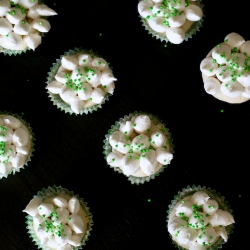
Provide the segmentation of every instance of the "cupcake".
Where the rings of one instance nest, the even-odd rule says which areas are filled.
[[[179,1],[173,0],[168,1],[162,0],[140,0],[138,4],[138,10],[140,19],[144,27],[148,32],[150,34],[157,39],[175,44],[181,44],[184,40],[186,41],[198,32],[202,26],[203,20],[203,6],[200,0],[177,0]]]
[[[235,221],[230,206],[223,196],[219,193],[209,188],[198,186],[188,186],[176,195],[169,206],[169,210],[167,212],[167,228],[171,238],[175,247],[181,250],[189,249],[190,250],[216,250],[222,247],[228,240],[231,233],[232,233]]]
[[[143,112],[133,112],[116,122],[111,128],[105,137],[104,144],[104,149],[103,153],[107,164],[116,171],[125,175],[132,184],[138,184],[150,181],[160,174],[170,163],[173,158],[173,145],[171,135],[165,124],[154,115]]]
[[[93,223],[92,215],[90,212],[86,202],[81,198],[73,193],[73,192],[61,187],[52,186],[52,187],[45,188],[38,192],[30,201],[23,212],[27,213],[26,218],[27,229],[30,237],[38,247],[39,249],[54,250],[60,249],[61,250],[73,250],[82,249],[82,245],[86,245],[86,242],[89,238]]]
[[[213,48],[201,62],[200,65],[200,69],[202,76],[205,91],[219,100],[229,103],[235,104],[239,104],[248,101],[250,98],[250,40],[246,41],[240,34],[233,32],[228,34],[225,38],[223,42],[213,47]]]
[[[0,114],[0,174],[0,179],[5,178],[10,174],[15,174],[15,172],[18,172],[26,166],[27,166],[33,153],[34,149],[34,136],[31,128],[29,124],[25,121],[18,115],[14,114],[10,114],[6,112]]]
[[[41,44],[43,35],[50,30],[51,26],[48,20],[48,16],[58,15],[57,13],[39,0],[0,0],[0,52],[9,55],[15,55],[20,54],[29,50],[34,50]]]
[[[91,113],[101,107],[109,98],[109,96],[113,94],[115,87],[115,81],[117,80],[114,76],[111,68],[108,62],[95,52],[91,50],[84,50],[80,48],[76,48],[65,53],[58,58],[48,74],[46,88],[50,99],[58,108],[66,113],[74,114],[76,115],[85,113],[86,114]]]

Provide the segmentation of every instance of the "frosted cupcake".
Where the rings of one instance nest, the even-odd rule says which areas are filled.
[[[164,0],[140,0],[138,4],[138,10],[140,17],[140,19],[145,29],[154,37],[162,41],[169,42],[175,44],[180,44],[184,41],[186,41],[199,31],[202,26],[203,20],[203,6],[200,0],[172,0],[168,1]]]
[[[66,113],[75,114],[86,114],[91,113],[101,107],[109,98],[109,96],[113,94],[115,87],[115,81],[118,80],[114,77],[113,72],[109,65],[109,63],[96,53],[91,50],[89,51],[77,48],[65,53],[58,59],[56,61],[48,74],[46,89],[50,99],[58,108]]]
[[[34,149],[34,138],[32,130],[29,124],[25,121],[19,116],[15,114],[9,114],[5,112],[0,114],[0,179],[5,178],[10,174],[14,174],[22,169],[27,166],[33,153]]]
[[[93,223],[92,215],[90,212],[86,202],[81,198],[73,193],[73,192],[61,187],[52,186],[42,190],[30,200],[23,212],[27,213],[26,218],[27,229],[31,239],[32,239],[39,249],[54,250],[60,249],[61,250],[73,250],[82,249],[82,245],[86,245],[86,242],[89,238]]]
[[[176,195],[169,206],[167,218],[167,228],[174,245],[181,250],[189,249],[190,250],[216,250],[222,247],[223,244],[227,242],[231,233],[232,233],[235,221],[230,206],[223,196],[222,196],[216,191],[209,188],[198,186],[188,186]]]
[[[116,171],[125,175],[132,184],[138,184],[150,181],[160,174],[170,163],[173,158],[173,145],[171,135],[165,124],[154,115],[143,112],[134,112],[116,122],[111,128],[105,137],[103,154],[108,165]]]
[[[240,34],[233,32],[226,36],[223,42],[213,47],[213,48],[208,54],[205,59],[201,60],[200,67],[205,91],[219,100],[230,103],[242,103],[249,100],[250,96],[250,40],[246,41]]]
[[[42,36],[50,30],[51,26],[48,20],[48,16],[58,15],[57,13],[46,5],[37,0],[0,0],[0,52],[10,55],[16,55],[31,49],[34,50],[41,44],[42,40]]]

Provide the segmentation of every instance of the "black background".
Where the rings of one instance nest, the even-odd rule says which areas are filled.
[[[227,34],[235,32],[250,40],[248,11],[243,4],[231,6],[227,0],[204,0],[204,19],[203,26],[192,39],[178,45],[170,44],[166,47],[164,42],[151,37],[142,26],[137,9],[138,0],[125,1],[102,0],[90,1],[81,0],[69,1],[58,1],[46,0],[45,4],[56,11],[59,15],[50,17],[51,29],[45,36],[37,49],[15,56],[10,56],[0,53],[0,110],[19,114],[24,113],[23,118],[30,123],[36,138],[34,155],[26,168],[0,181],[0,250],[33,250],[37,249],[27,233],[24,209],[32,197],[43,188],[54,185],[66,188],[83,198],[88,204],[93,215],[94,223],[92,233],[84,249],[89,250],[110,250],[145,249],[152,248],[156,250],[175,249],[168,234],[166,226],[166,212],[171,201],[178,192],[189,185],[199,185],[209,187],[221,193],[231,205],[235,220],[235,229],[228,242],[223,246],[223,250],[246,249],[249,224],[249,209],[247,205],[249,185],[249,150],[250,102],[239,104],[229,104],[218,100],[205,92],[199,66],[201,61],[214,46],[222,42]],[[103,141],[108,130],[118,119],[134,111],[144,111],[154,114],[164,122],[171,132],[175,148],[174,157],[167,169],[152,181],[140,185],[132,185],[125,176],[113,171],[106,163],[103,154]],[[53,63],[65,52],[80,47],[96,51],[109,62],[117,79],[114,93],[101,109],[90,114],[76,115],[66,114],[55,107],[49,99],[45,88],[48,73]]]

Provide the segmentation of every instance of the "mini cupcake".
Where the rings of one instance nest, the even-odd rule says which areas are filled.
[[[73,193],[73,192],[61,187],[52,186],[52,187],[45,188],[38,192],[28,204],[23,212],[27,213],[26,218],[27,229],[30,237],[38,247],[40,249],[52,250],[56,249],[65,250],[73,250],[82,249],[82,245],[86,245],[86,242],[89,238],[93,223],[92,215],[90,212],[86,202],[81,198]]]
[[[48,74],[46,89],[50,99],[59,109],[67,113],[78,115],[91,113],[99,108],[109,99],[109,96],[113,94],[115,87],[115,81],[117,80],[114,76],[112,70],[109,66],[109,63],[95,52],[81,49],[82,48],[76,48],[65,53],[62,55],[56,61]]]
[[[108,165],[116,171],[125,175],[132,184],[138,184],[150,181],[160,174],[170,163],[173,158],[173,145],[171,135],[165,124],[154,115],[143,112],[133,112],[116,122],[111,128],[105,137],[103,154]]]
[[[0,0],[0,52],[9,55],[15,55],[20,54],[29,50],[34,50],[41,44],[43,35],[50,30],[51,26],[48,20],[48,16],[58,15],[57,13],[39,0]]]
[[[31,128],[29,124],[25,121],[18,115],[14,114],[10,114],[6,112],[2,112],[4,113],[0,113],[0,172],[0,179],[5,178],[10,174],[14,174],[22,169],[27,166],[33,154],[34,150],[34,136]]]
[[[184,40],[186,41],[198,32],[202,26],[203,20],[203,5],[200,0],[172,0],[168,1],[162,0],[140,0],[138,4],[138,10],[140,19],[145,29],[155,38],[165,42],[169,42],[175,44],[181,44]]]
[[[219,193],[209,188],[198,186],[188,186],[176,195],[169,206],[169,210],[167,212],[167,225],[168,231],[175,247],[181,250],[189,249],[190,250],[216,250],[222,247],[222,245],[228,241],[229,237],[233,231],[235,221],[230,206],[223,196]]]
[[[208,54],[205,59],[201,60],[200,67],[205,91],[219,100],[229,103],[239,104],[248,101],[250,98],[250,40],[246,41],[240,34],[233,32],[228,34],[225,38],[223,42],[215,46]]]

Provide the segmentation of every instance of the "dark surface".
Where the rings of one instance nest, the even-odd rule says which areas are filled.
[[[223,246],[223,250],[246,249],[248,217],[249,164],[250,118],[250,102],[239,104],[229,104],[216,99],[205,92],[199,67],[200,62],[214,46],[221,42],[228,33],[235,32],[250,40],[248,10],[241,4],[240,8],[233,7],[226,1],[204,0],[204,20],[203,27],[193,38],[178,45],[169,44],[166,48],[163,43],[147,34],[141,24],[137,10],[137,0],[124,1],[79,1],[60,1],[47,1],[44,2],[59,14],[50,18],[51,29],[37,49],[18,56],[8,56],[0,53],[1,78],[0,82],[1,88],[0,109],[19,114],[24,113],[23,118],[30,123],[35,135],[36,142],[34,155],[25,169],[0,181],[0,250],[33,250],[37,249],[27,234],[24,209],[32,197],[43,188],[54,185],[66,188],[83,198],[88,204],[93,215],[94,224],[92,233],[84,249],[89,250],[102,250],[153,249],[157,250],[174,249],[166,227],[166,212],[171,201],[178,191],[190,185],[199,185],[209,187],[221,193],[231,205],[236,223],[233,233],[227,243]],[[171,132],[175,149],[174,158],[168,168],[153,180],[142,185],[132,185],[125,176],[113,171],[106,163],[103,156],[103,141],[108,130],[118,119],[134,111],[146,111],[159,117],[167,126]],[[49,99],[45,89],[47,73],[54,62],[65,52],[76,47],[95,50],[109,62],[117,79],[114,95],[97,111],[91,114],[78,116],[66,114],[55,107]]]

